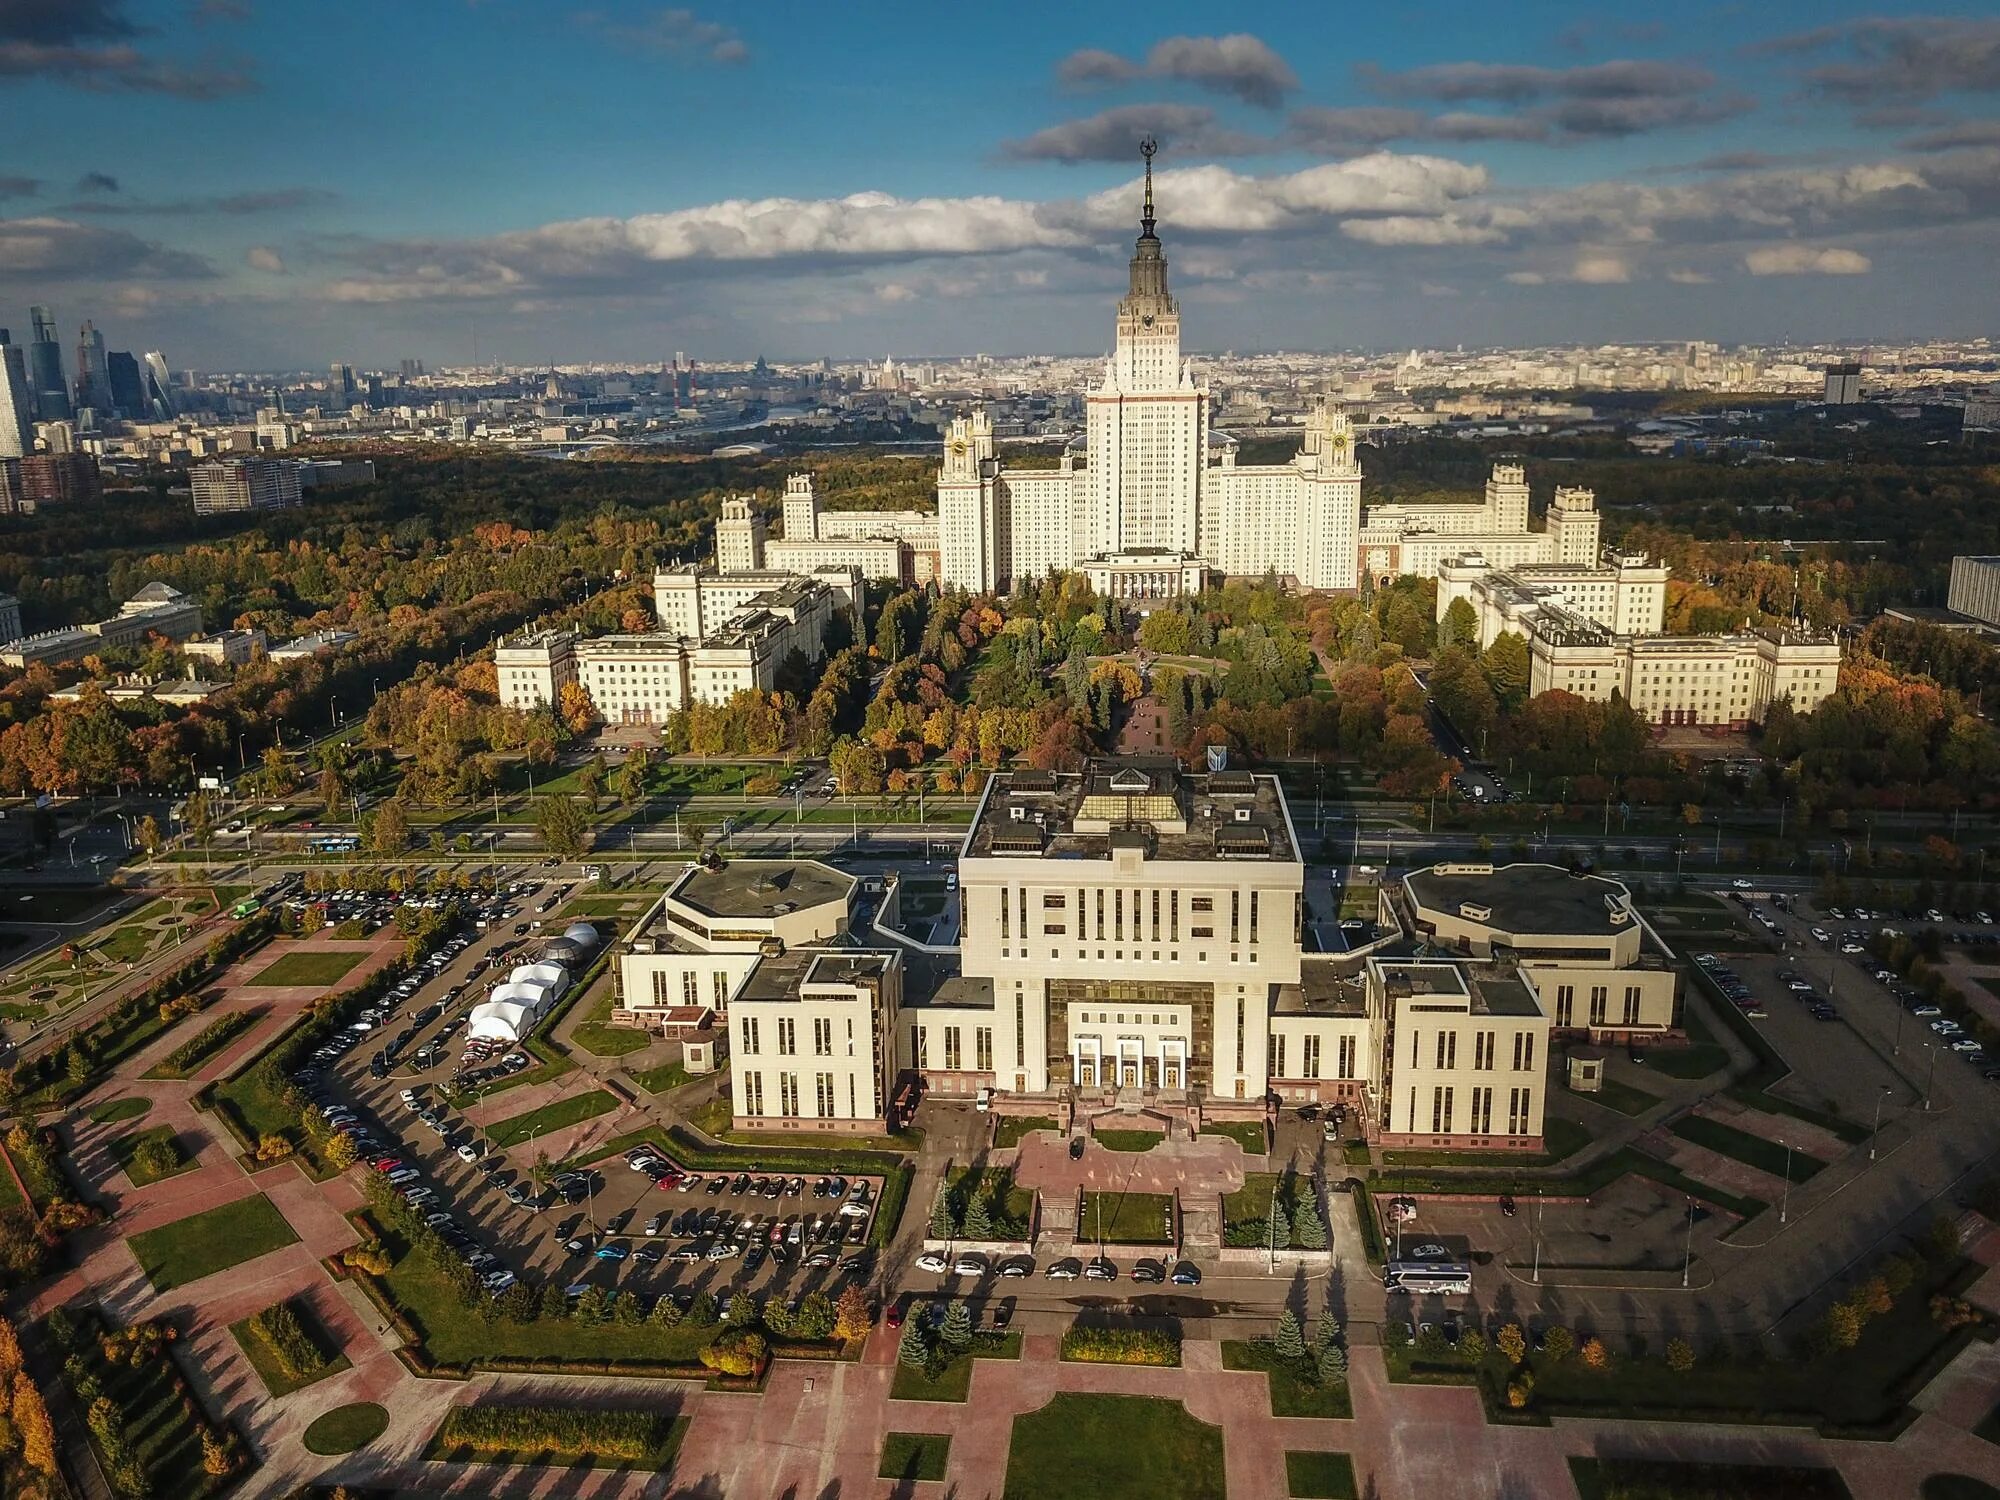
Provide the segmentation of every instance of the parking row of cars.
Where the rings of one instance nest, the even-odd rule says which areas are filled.
[[[1035,1276],[1038,1262],[1026,1254],[991,1259],[977,1252],[963,1252],[950,1256],[938,1251],[928,1251],[918,1256],[914,1263],[919,1271],[956,1277],[1022,1279]],[[1058,1281],[1074,1280],[1109,1281],[1120,1279],[1117,1265],[1100,1255],[1086,1261],[1075,1256],[1053,1260],[1041,1273],[1046,1279]],[[1130,1276],[1134,1282],[1191,1286],[1200,1284],[1201,1272],[1190,1262],[1182,1261],[1171,1264],[1159,1259],[1142,1258],[1133,1265]]]
[[[1923,992],[1886,967],[1873,967],[1872,977],[1886,989],[1907,1014],[1924,1022],[1939,1040],[1929,1045],[1938,1046],[1958,1056],[1969,1065],[1978,1068],[1986,1081],[2000,1083],[2000,1063],[1956,1021],[1944,1015],[1941,1007],[1926,997]],[[1870,967],[1872,959],[1862,966]]]

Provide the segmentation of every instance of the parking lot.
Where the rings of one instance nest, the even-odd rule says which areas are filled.
[[[654,1294],[670,1290],[683,1300],[701,1289],[724,1295],[741,1289],[794,1298],[870,1271],[873,1257],[866,1245],[882,1184],[877,1176],[683,1172],[656,1147],[591,1162],[547,1163],[534,1138],[501,1152],[453,1104],[449,1083],[509,1072],[508,1049],[490,1061],[470,1063],[458,1033],[506,961],[533,953],[533,936],[517,929],[556,904],[536,888],[514,894],[509,914],[482,933],[462,932],[434,952],[402,986],[305,1081],[330,1119],[362,1141],[364,1170],[382,1170],[499,1291],[518,1276]]]

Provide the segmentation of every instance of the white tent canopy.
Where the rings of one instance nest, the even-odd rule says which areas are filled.
[[[538,1007],[524,1002],[511,1000],[493,1000],[475,1007],[470,1014],[467,1034],[469,1039],[481,1039],[507,1043],[518,1043],[531,1032],[539,1013]]]

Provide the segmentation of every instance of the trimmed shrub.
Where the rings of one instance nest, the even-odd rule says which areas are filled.
[[[1180,1342],[1176,1336],[1161,1330],[1098,1327],[1078,1324],[1066,1331],[1062,1338],[1061,1358],[1070,1361],[1156,1366],[1178,1366],[1180,1362]]]

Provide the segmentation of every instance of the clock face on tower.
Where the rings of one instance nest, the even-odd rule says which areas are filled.
[[[1148,313],[1142,315],[1140,320],[1142,325],[1148,327],[1152,326],[1156,320],[1153,314]]]
[[[954,456],[963,456],[967,450],[967,443],[962,439],[954,439],[951,444],[951,451]]]

